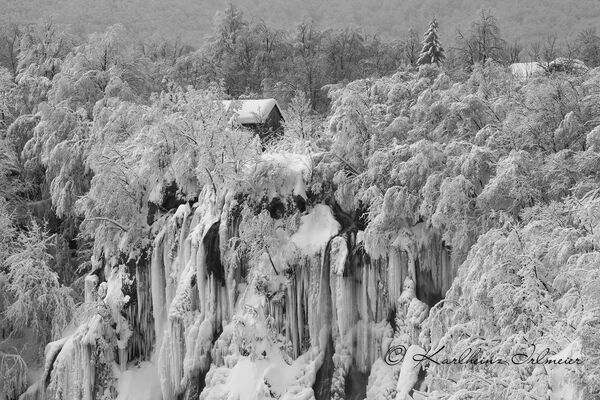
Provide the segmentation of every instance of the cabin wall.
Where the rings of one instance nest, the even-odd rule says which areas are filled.
[[[262,142],[264,142],[269,140],[276,136],[279,136],[283,134],[283,118],[279,110],[275,106],[265,120],[264,124],[242,124],[245,128],[249,129],[259,136]]]

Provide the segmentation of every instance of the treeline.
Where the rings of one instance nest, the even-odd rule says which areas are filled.
[[[395,38],[404,37],[411,26],[419,32],[423,31],[434,14],[442,23],[439,29],[443,37],[453,37],[457,26],[468,27],[471,20],[476,17],[480,9],[491,8],[501,23],[501,27],[509,41],[519,38],[527,45],[543,38],[547,33],[552,32],[558,37],[574,37],[578,31],[599,25],[600,13],[597,0],[532,0],[525,2],[521,0],[454,0],[450,2],[443,0],[331,0],[327,1],[313,0],[230,0],[250,18],[264,19],[269,26],[287,29],[294,26],[304,16],[311,18],[320,26],[331,28],[343,28],[347,26],[360,26],[370,33],[379,33],[385,38]],[[69,24],[78,32],[85,34],[103,31],[109,26],[121,23],[142,37],[181,38],[184,43],[197,47],[201,46],[205,37],[210,33],[215,13],[224,8],[225,3],[215,0],[172,0],[167,4],[160,0],[133,0],[127,1],[93,2],[86,0],[25,0],[17,2],[10,0],[0,0],[0,22],[11,21],[20,23],[34,21],[51,15],[58,24]]]
[[[183,47],[168,50],[169,45],[164,42],[161,54],[181,54],[175,61],[170,76],[181,85],[203,86],[210,82],[221,82],[226,92],[233,97],[246,96],[276,97],[284,107],[298,89],[303,91],[317,110],[325,111],[328,100],[326,92],[321,89],[325,86],[372,76],[383,76],[395,72],[398,68],[413,69],[417,67],[420,54],[427,43],[422,33],[411,29],[402,37],[388,41],[377,35],[369,35],[359,28],[322,29],[311,20],[306,20],[287,30],[273,28],[262,20],[250,20],[238,9],[231,5],[218,15],[211,35],[199,49],[193,50]],[[497,19],[490,11],[483,11],[466,29],[456,27],[454,37],[440,37],[446,56],[444,68],[452,75],[459,77],[472,70],[475,64],[492,60],[505,65],[523,61],[534,61],[546,64],[559,57],[582,59],[590,68],[600,65],[600,38],[595,29],[582,30],[573,41],[548,34],[543,41],[536,41],[525,47],[521,41],[505,41]]]
[[[226,93],[234,97],[259,95],[278,98],[284,106],[296,90],[304,91],[315,108],[322,110],[327,103],[327,94],[321,89],[325,86],[372,76],[384,76],[401,68],[410,69],[416,67],[426,40],[420,32],[410,29],[405,36],[392,40],[385,40],[376,35],[370,35],[357,28],[333,29],[322,29],[312,21],[306,20],[287,30],[274,29],[261,20],[248,20],[240,10],[230,5],[217,19],[211,36],[199,49],[187,52],[184,48],[170,50],[174,54],[182,54],[174,62],[171,77],[181,85],[201,86],[209,82],[222,82]],[[457,26],[455,37],[440,37],[446,55],[445,68],[452,76],[471,71],[475,64],[492,60],[505,65],[522,61],[535,61],[546,64],[559,57],[582,59],[590,68],[600,65],[600,38],[594,29],[582,30],[572,42],[549,33],[543,41],[536,41],[525,47],[521,41],[506,41],[494,15],[488,11],[483,11],[465,30]]]
[[[411,29],[403,37],[387,40],[357,28],[323,29],[311,20],[307,19],[286,30],[278,29],[268,25],[264,20],[250,20],[238,9],[231,5],[217,16],[210,35],[199,48],[193,48],[178,40],[136,40],[132,48],[139,58],[149,61],[159,83],[185,86],[204,87],[218,81],[227,94],[235,98],[242,96],[276,97],[284,107],[296,91],[303,91],[317,110],[325,111],[327,107],[327,93],[321,89],[328,85],[352,81],[363,77],[387,75],[401,68],[415,68],[423,45],[422,33]],[[580,32],[574,40],[568,40],[550,34],[542,41],[537,41],[525,46],[519,41],[506,41],[494,15],[484,10],[467,28],[456,27],[454,37],[439,37],[445,52],[445,69],[453,76],[472,69],[473,65],[491,59],[505,65],[521,61],[536,61],[546,64],[558,57],[578,58],[591,68],[600,65],[600,38],[595,29],[587,29]],[[40,26],[7,25],[0,32],[0,64],[6,67],[15,77],[28,66],[28,56],[21,54],[35,52],[54,60],[47,76],[50,80],[58,70],[58,61],[84,39],[47,21]],[[437,19],[443,29],[445,21]],[[134,38],[134,32],[127,32]]]
[[[360,29],[321,29],[314,23],[308,20],[301,22],[289,31],[272,28],[263,21],[250,21],[235,7],[231,6],[218,16],[212,35],[202,47],[177,59],[173,69],[173,78],[180,84],[197,86],[210,82],[222,82],[226,92],[233,97],[259,95],[277,97],[284,105],[298,89],[305,92],[315,107],[322,109],[327,97],[320,89],[328,84],[354,80],[361,77],[387,74],[396,70],[402,65],[415,65],[420,48],[419,35],[412,30],[405,40],[386,41],[375,35],[364,34]]]

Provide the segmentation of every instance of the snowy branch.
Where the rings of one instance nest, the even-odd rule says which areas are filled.
[[[109,218],[101,217],[94,217],[92,218],[88,218],[83,222],[91,222],[98,221],[107,222],[117,227],[123,231],[127,233],[129,229],[125,227],[116,221],[113,220]]]

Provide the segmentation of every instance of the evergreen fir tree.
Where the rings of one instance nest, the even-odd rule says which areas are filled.
[[[437,20],[434,18],[430,24],[428,29],[424,36],[422,49],[417,62],[418,65],[430,64],[434,63],[439,65],[445,57],[444,51],[439,40],[438,27]]]

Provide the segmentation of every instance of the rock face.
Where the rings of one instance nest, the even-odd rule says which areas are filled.
[[[22,399],[41,397],[51,399],[133,398],[130,389],[124,394],[117,389],[135,385],[136,376],[149,376],[148,370],[158,377],[162,399],[218,399],[238,396],[242,399],[276,398],[285,399],[391,399],[409,393],[417,380],[407,378],[403,388],[398,384],[399,368],[382,362],[391,343],[403,343],[407,348],[418,341],[421,321],[428,315],[429,305],[441,298],[453,280],[449,253],[435,232],[428,233],[422,225],[410,228],[414,239],[407,248],[407,239],[395,240],[405,247],[391,245],[389,253],[372,257],[365,250],[362,231],[326,204],[314,204],[303,210],[297,231],[287,236],[281,234],[282,249],[267,249],[258,262],[248,260],[232,245],[240,234],[240,219],[233,196],[220,201],[208,187],[196,203],[180,205],[177,210],[156,220],[156,233],[150,252],[122,265],[105,266],[102,274],[91,275],[86,281],[86,299],[91,315],[67,338],[49,345],[44,381]],[[136,372],[135,365],[143,362],[144,371]],[[99,282],[98,275],[106,277],[106,282]]]

